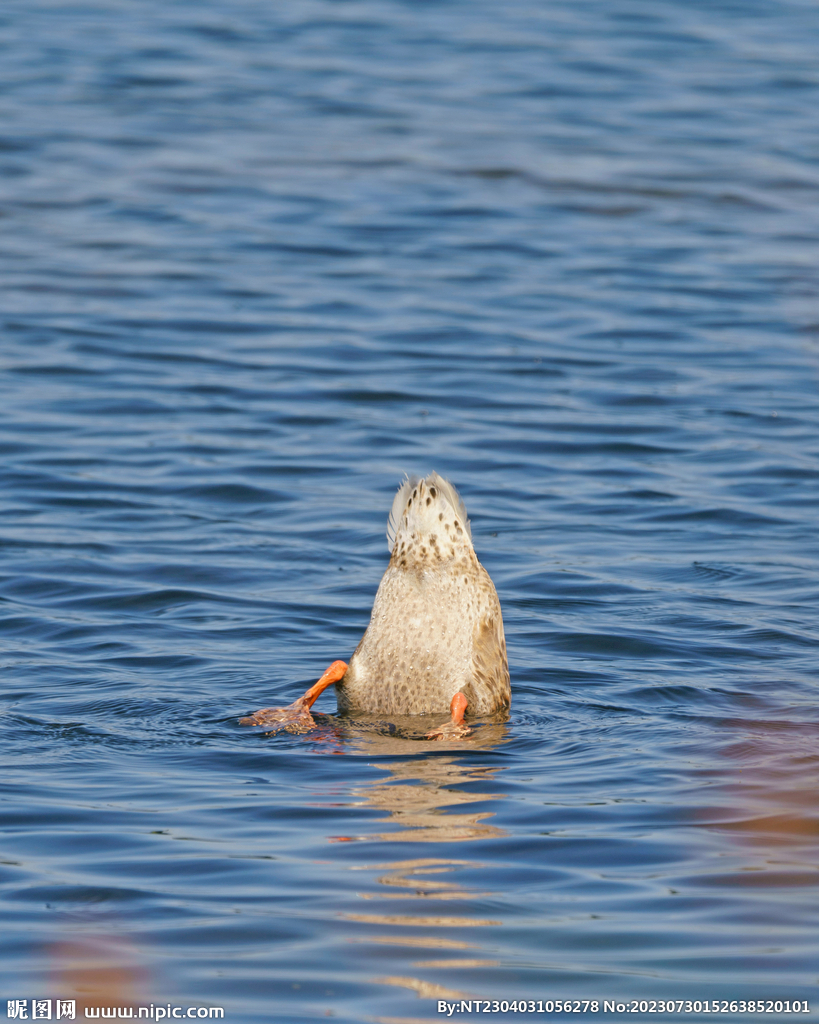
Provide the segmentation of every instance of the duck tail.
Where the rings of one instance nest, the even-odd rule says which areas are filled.
[[[408,498],[419,481],[419,476],[406,476],[400,485],[393,502],[389,517],[387,531],[388,548],[391,554],[395,545],[396,536],[401,524],[402,517]]]
[[[450,506],[453,514],[459,521],[471,545],[471,528],[464,503],[454,486],[434,471],[423,480],[416,476],[406,477],[400,486],[394,499],[388,521],[387,536],[389,550],[392,554],[398,536],[405,524],[405,515],[410,498],[419,484],[425,485],[427,489],[432,488],[432,497],[440,496],[444,502]],[[423,528],[424,524],[413,516],[413,524]]]

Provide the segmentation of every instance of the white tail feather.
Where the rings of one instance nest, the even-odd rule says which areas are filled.
[[[401,527],[404,514],[408,501],[413,491],[420,481],[419,477],[407,477],[402,483],[398,490],[394,499],[389,517],[387,531],[388,546],[391,554],[395,545],[396,537]],[[434,486],[450,506],[460,522],[471,543],[471,528],[464,503],[454,486],[434,472],[426,477],[423,482],[428,486]]]
[[[393,502],[388,521],[387,532],[388,547],[391,554],[394,547],[397,532],[400,526],[402,516],[407,500],[413,489],[418,483],[420,478],[416,476],[411,477],[407,476],[399,487]]]

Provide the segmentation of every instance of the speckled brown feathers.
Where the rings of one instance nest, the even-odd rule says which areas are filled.
[[[390,517],[388,531],[391,559],[376,595],[370,623],[337,687],[338,707],[378,713],[419,714],[448,712],[453,695],[460,690],[468,700],[468,714],[488,714],[510,704],[510,687],[501,609],[493,583],[474,553],[466,510],[455,489],[434,472],[423,480],[407,480],[398,491]]]

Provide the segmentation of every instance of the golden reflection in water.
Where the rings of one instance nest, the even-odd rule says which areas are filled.
[[[353,941],[396,947],[396,971],[373,981],[414,992],[418,998],[457,1000],[477,997],[450,982],[445,972],[463,972],[497,966],[498,961],[482,955],[479,943],[447,936],[447,930],[480,929],[499,925],[503,922],[481,913],[470,913],[469,904],[490,900],[494,894],[458,882],[456,875],[469,868],[481,868],[480,862],[459,855],[408,857],[378,863],[352,866],[351,870],[375,872],[378,888],[357,893],[369,905],[366,912],[345,914],[346,919],[376,927],[376,933]],[[466,854],[470,842],[504,837],[506,832],[490,821],[495,815],[486,805],[502,796],[487,790],[499,769],[468,755],[477,749],[461,742],[459,750],[441,750],[441,746],[373,734],[358,739],[359,750],[371,756],[390,754],[417,756],[378,764],[387,774],[385,778],[353,792],[364,803],[383,812],[386,828],[369,838],[406,845],[414,843],[458,844]],[[506,729],[500,723],[479,730],[480,747],[491,747],[504,740]],[[411,912],[401,912],[400,902],[415,901]],[[422,949],[437,951],[434,958],[418,958]],[[376,912],[381,901],[384,912]],[[429,750],[425,758],[416,755]]]
[[[133,1007],[146,1002],[145,995],[153,981],[143,964],[136,948],[119,934],[112,934],[74,937],[50,946],[47,952],[50,965],[50,977],[55,991],[60,993],[60,998],[75,1000],[77,1019],[84,1018],[85,1007]]]
[[[819,739],[815,728],[803,723],[773,720],[736,723],[742,727],[743,736],[722,749],[732,763],[729,779],[723,778],[721,788],[731,808],[726,815],[725,805],[710,812],[708,826],[733,835],[740,843],[764,856],[766,867],[799,868],[794,877],[795,884],[802,884],[804,869],[816,871],[819,848]]]
[[[458,742],[461,749],[451,752],[440,743],[419,742],[396,736],[387,736],[371,733],[357,735],[355,743],[361,753],[375,757],[387,754],[414,755],[411,760],[375,764],[389,774],[385,779],[352,792],[364,802],[388,813],[383,820],[401,830],[380,832],[374,839],[397,842],[457,842],[498,837],[505,833],[487,821],[495,815],[487,810],[459,813],[443,810],[497,799],[497,794],[462,790],[457,787],[478,782],[491,782],[498,769],[470,758],[471,764],[463,764],[464,756],[483,748],[494,747],[506,738],[506,726],[496,723],[483,726],[465,741]],[[429,757],[416,757],[425,751],[435,751]]]
[[[373,936],[363,941],[387,945],[413,946],[423,948],[466,949],[476,948],[472,943],[444,938],[436,935],[430,936],[405,935],[399,936],[388,936]]]

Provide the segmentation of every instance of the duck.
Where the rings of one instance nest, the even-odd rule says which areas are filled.
[[[425,735],[429,740],[457,740],[472,733],[464,716],[485,716],[511,706],[511,689],[501,608],[495,585],[475,554],[466,506],[453,485],[434,471],[424,478],[406,477],[396,493],[389,516],[387,534],[390,559],[375,596],[370,621],[349,662],[335,660],[312,687],[287,708],[264,708],[240,720],[243,725],[264,726],[272,731],[307,732],[317,726],[310,710],[323,691],[335,683],[338,711],[392,715],[428,715],[449,712],[449,720]]]

